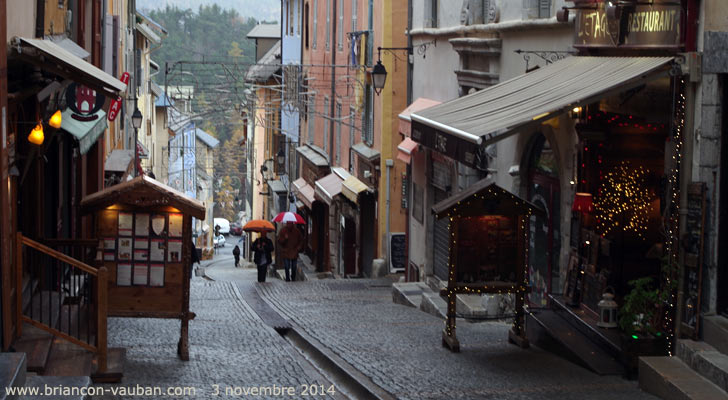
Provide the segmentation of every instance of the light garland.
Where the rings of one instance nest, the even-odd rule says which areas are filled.
[[[683,78],[680,79],[680,91],[675,119],[674,148],[672,158],[674,161],[668,181],[671,191],[669,199],[668,209],[673,210],[666,221],[667,239],[665,245],[668,259],[668,263],[672,264],[674,256],[673,253],[678,239],[677,234],[679,221],[676,217],[679,213],[679,177],[683,140],[683,132],[685,119],[686,99],[684,93],[685,83]],[[672,350],[675,330],[673,324],[672,314],[675,307],[676,295],[676,291],[672,289],[672,280],[671,271],[665,274],[665,287],[671,291],[669,306],[665,310],[665,327],[667,331],[667,352],[669,356],[673,355]]]
[[[597,231],[604,237],[614,231],[635,232],[640,238],[644,239],[642,234],[647,228],[649,214],[652,209],[650,192],[644,185],[647,172],[641,165],[631,169],[629,162],[624,161],[612,171],[607,173],[600,185],[599,191],[594,203],[597,219]]]

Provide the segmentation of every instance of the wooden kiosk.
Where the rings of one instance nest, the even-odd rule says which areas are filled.
[[[108,289],[108,315],[119,317],[169,318],[181,319],[181,331],[178,346],[178,355],[182,360],[189,361],[188,322],[196,316],[189,310],[192,240],[192,218],[205,219],[205,208],[201,203],[149,177],[141,176],[132,180],[113,186],[84,198],[81,203],[82,212],[86,214],[93,213],[95,234],[99,241],[98,261],[109,270]]]
[[[527,232],[529,217],[534,213],[543,213],[541,209],[498,186],[490,179],[484,179],[467,189],[434,205],[432,209],[437,219],[448,218],[450,237],[448,288],[441,290],[441,295],[447,297],[447,321],[442,336],[442,344],[454,352],[459,352],[459,343],[456,337],[456,294],[515,294],[515,320],[509,334],[509,341],[523,347],[528,347],[525,330],[524,299],[529,288],[526,273],[528,267],[527,253],[528,249]]]

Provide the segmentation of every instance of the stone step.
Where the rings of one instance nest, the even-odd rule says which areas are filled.
[[[423,292],[422,298],[420,306],[420,310],[436,316],[445,320],[447,311],[447,304],[445,300],[437,293],[431,292]]]
[[[703,340],[707,343],[712,346],[718,351],[724,354],[728,354],[728,318],[718,315],[708,316],[703,318]]]
[[[676,351],[676,355],[687,365],[702,376],[709,380],[723,390],[728,392],[728,355],[718,351],[712,346],[705,342],[699,342],[691,340],[681,340],[677,341]]]
[[[0,353],[0,400],[6,400],[17,399],[17,397],[8,395],[4,388],[15,387],[21,387],[25,385],[26,379],[26,357],[24,353],[17,352],[15,353]]]
[[[393,303],[400,304],[416,308],[419,308],[422,301],[423,292],[432,292],[428,286],[421,282],[398,282],[392,284],[392,289]]]
[[[87,376],[44,376],[32,375],[28,377],[25,386],[29,392],[37,391],[37,395],[28,394],[23,396],[18,397],[18,400],[38,400],[51,398],[61,400],[82,400],[89,399],[91,396],[83,396],[81,388],[88,387],[92,380]]]
[[[645,391],[667,400],[728,400],[728,394],[723,390],[691,369],[677,357],[639,357],[639,387]]]

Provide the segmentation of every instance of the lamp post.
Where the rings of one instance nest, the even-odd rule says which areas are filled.
[[[142,123],[143,117],[139,109],[135,104],[135,109],[132,115],[132,123],[135,132],[134,137],[134,142],[133,146],[134,152],[134,163],[135,177],[139,175],[140,172],[138,168],[139,164],[138,145],[138,131]]]

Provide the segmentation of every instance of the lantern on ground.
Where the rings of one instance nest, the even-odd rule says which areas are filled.
[[[617,327],[617,314],[618,306],[614,298],[614,293],[609,291],[612,288],[608,288],[602,295],[602,300],[599,301],[597,305],[599,310],[599,320],[596,325],[603,328],[613,328]]]

